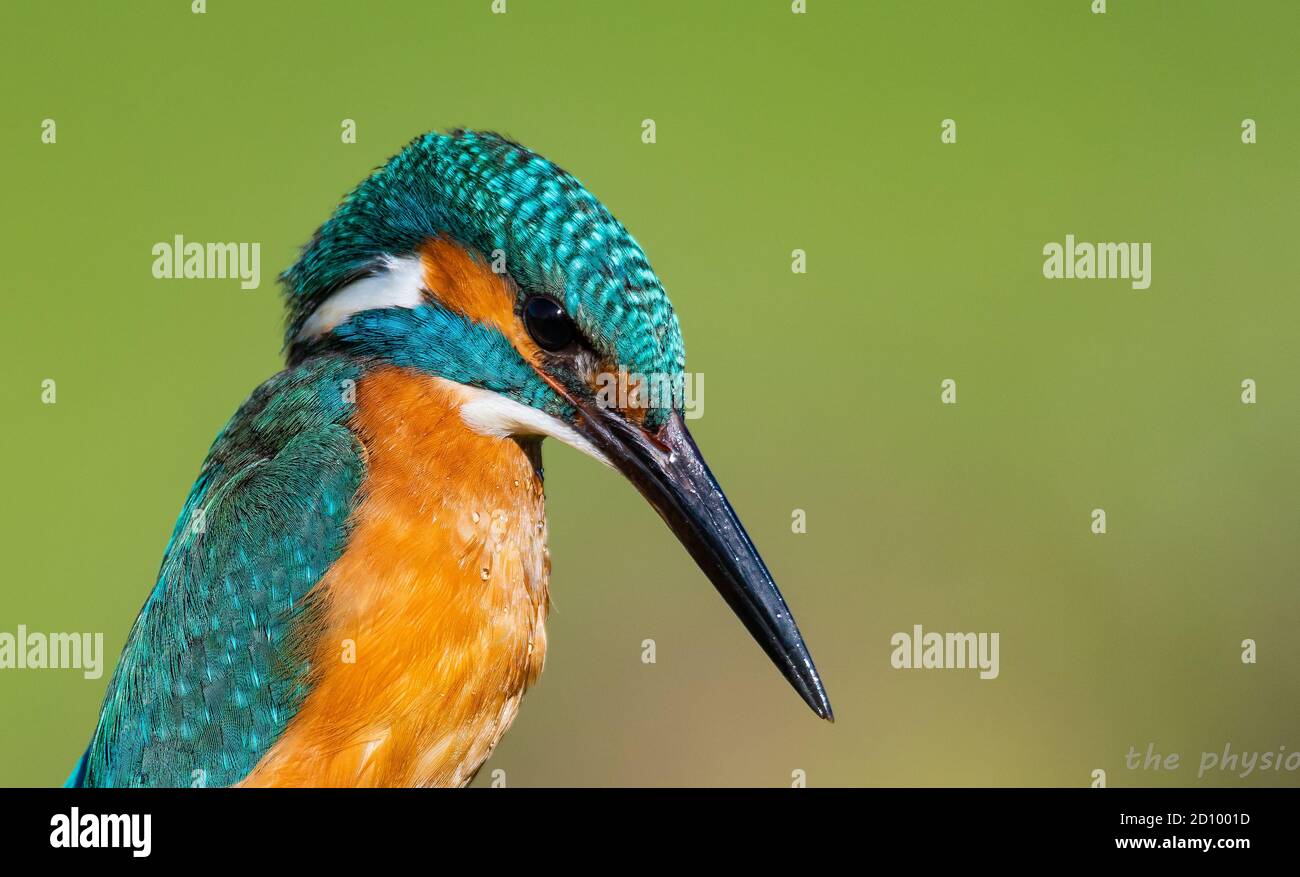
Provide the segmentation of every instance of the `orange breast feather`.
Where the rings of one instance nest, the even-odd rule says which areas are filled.
[[[324,631],[315,649],[313,691],[282,737],[244,781],[246,786],[410,786],[459,785],[468,782],[512,722],[524,690],[540,673],[544,656],[549,573],[542,484],[533,464],[536,453],[515,441],[479,435],[463,425],[458,412],[462,391],[455,384],[395,368],[374,371],[358,383],[354,426],[366,449],[367,475],[348,546],[312,593]]]

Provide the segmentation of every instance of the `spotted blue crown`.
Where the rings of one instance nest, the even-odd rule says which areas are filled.
[[[524,147],[495,133],[457,130],[449,134],[428,133],[416,139],[351,192],[305,248],[299,260],[282,276],[289,313],[287,339],[291,342],[310,315],[335,289],[376,269],[385,255],[412,255],[428,238],[446,236],[489,260],[504,254],[506,269],[520,289],[520,297],[544,292],[558,299],[598,351],[632,373],[680,376],[684,366],[684,350],[677,318],[663,288],[640,246],[610,212],[569,173]]]

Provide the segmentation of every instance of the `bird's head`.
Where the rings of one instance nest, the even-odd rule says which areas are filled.
[[[818,715],[831,718],[830,704],[802,637],[777,587],[682,422],[684,350],[675,311],[639,245],[606,208],[571,175],[529,150],[495,133],[456,131],[420,136],[350,193],[282,277],[289,310],[287,344],[291,363],[330,349],[424,372],[462,385],[461,416],[471,429],[499,437],[554,437],[615,468],[632,482],[662,517],[780,670]]]

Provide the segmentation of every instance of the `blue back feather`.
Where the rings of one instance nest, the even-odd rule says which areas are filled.
[[[245,776],[283,731],[307,693],[314,628],[307,593],[342,552],[346,538],[346,522],[364,473],[360,446],[346,425],[352,409],[347,382],[359,377],[359,365],[340,358],[318,357],[270,379],[244,404],[216,440],[183,509],[166,550],[158,581],[131,631],[108,690],[97,729],[79,771],[82,786],[128,786],[229,785]]]

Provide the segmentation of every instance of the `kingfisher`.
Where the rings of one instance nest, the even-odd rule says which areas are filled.
[[[642,248],[599,200],[559,166],[498,133],[462,130],[419,136],[348,194],[280,278],[287,307],[286,368],[258,387],[218,434],[166,545],[160,572],[122,650],[88,748],[68,780],[70,786],[417,787],[468,785],[508,729],[546,657],[549,573],[541,442],[552,437],[621,472],[655,509],[779,670],[818,717],[834,719],[825,689],[786,602],[688,432],[679,393],[647,405],[647,375],[680,386],[685,362],[679,320]],[[601,393],[613,374],[631,376],[634,393]]]

